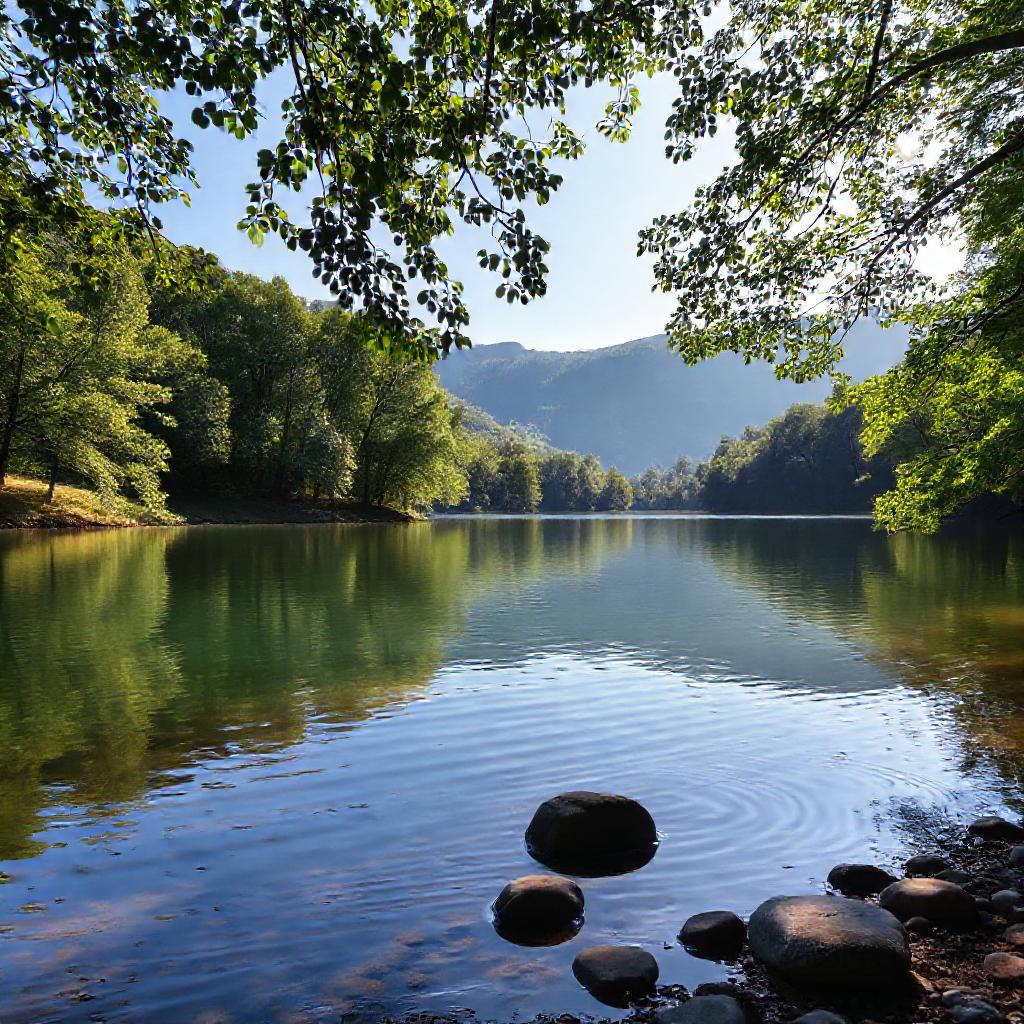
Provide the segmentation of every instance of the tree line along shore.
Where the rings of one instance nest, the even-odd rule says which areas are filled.
[[[88,226],[44,231],[19,259],[0,332],[5,401],[0,409],[0,526],[76,527],[185,522],[291,522],[400,520],[431,511],[530,513],[653,510],[796,512],[868,512],[875,496],[893,484],[891,456],[866,457],[859,441],[859,411],[800,404],[769,424],[723,440],[714,454],[700,464],[683,457],[668,469],[655,466],[631,479],[593,456],[555,449],[529,429],[503,425],[444,391],[429,363],[392,350],[387,335],[363,318],[329,305],[306,303],[283,282],[230,272],[197,250],[166,246],[157,254],[123,241],[110,218],[97,213]]]

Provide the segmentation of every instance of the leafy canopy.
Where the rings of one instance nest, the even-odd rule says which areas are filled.
[[[641,236],[640,251],[654,255],[657,285],[679,297],[669,328],[671,343],[691,362],[728,350],[776,363],[778,375],[800,380],[834,371],[853,322],[868,314],[909,324],[913,332],[907,359],[890,374],[844,394],[844,400],[863,402],[869,453],[898,444],[904,461],[894,493],[879,500],[875,510],[883,526],[933,529],[963,503],[990,489],[1019,495],[1024,469],[1020,320],[1024,149],[1024,7],[1019,0],[966,3],[961,0],[853,0],[735,0],[724,24],[703,33],[698,47],[668,59],[682,89],[666,131],[667,153],[674,160],[690,159],[698,141],[727,123],[735,132],[737,160],[697,194],[689,209],[657,219]],[[968,266],[947,286],[940,286],[920,268],[922,248],[933,238],[964,246]]]
[[[272,117],[260,107],[260,83],[277,71],[292,83],[280,110],[280,139],[259,154],[241,224],[255,243],[276,232],[290,248],[309,252],[316,274],[347,307],[360,306],[386,329],[391,344],[424,356],[465,342],[467,315],[460,284],[452,280],[434,245],[460,222],[490,229],[491,241],[480,250],[480,264],[504,278],[497,291],[511,302],[544,294],[546,244],[526,223],[527,202],[545,203],[561,181],[551,162],[580,154],[582,139],[564,119],[566,89],[605,78],[619,89],[600,127],[611,138],[625,137],[638,99],[633,76],[657,66],[671,32],[652,1],[599,0],[584,7],[559,0],[513,3],[508,0],[345,0],[329,4],[301,0],[14,0],[0,16],[0,168],[69,217],[83,210],[87,185],[128,212],[126,231],[159,231],[158,204],[181,198],[197,183],[190,144],[159,106],[159,95],[179,88],[195,98],[192,122],[244,139]],[[313,196],[301,217],[291,213],[290,192]],[[526,118],[537,110],[549,123],[531,128]],[[0,232],[17,231],[17,218],[6,217]]]

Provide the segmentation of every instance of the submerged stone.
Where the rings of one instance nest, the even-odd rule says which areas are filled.
[[[793,896],[773,898],[760,905],[751,917],[748,929],[748,939],[754,956],[797,983],[852,988],[886,985],[904,981],[909,977],[910,959],[907,935],[901,923],[889,912],[870,903],[829,896]]]
[[[507,884],[499,894],[492,907],[495,927],[499,934],[511,941],[527,945],[548,945],[560,942],[572,937],[578,932],[584,909],[584,894],[576,883],[568,879],[550,875],[531,875],[519,878]]]
[[[653,857],[657,847],[657,834],[655,824],[649,812],[635,800],[619,795],[579,791],[566,793],[547,800],[538,807],[526,831],[526,843],[531,855],[544,864],[556,870],[579,875],[597,875],[622,873],[643,866]]]

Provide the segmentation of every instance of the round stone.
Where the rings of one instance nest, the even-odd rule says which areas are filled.
[[[936,854],[922,854],[911,857],[904,865],[905,874],[910,877],[933,877],[939,873],[952,867],[948,861]]]
[[[538,807],[526,831],[526,843],[531,855],[544,864],[556,870],[578,875],[598,875],[622,873],[643,866],[654,856],[658,842],[655,824],[649,812],[635,800],[619,795],[579,791],[562,794],[546,801]]]
[[[1020,985],[1024,983],[1024,958],[1016,954],[1004,952],[994,952],[985,957],[983,964],[986,974],[995,981],[1008,984]]]
[[[798,983],[833,985],[837,987],[873,987],[905,980],[909,974],[910,960],[907,936],[902,924],[889,912],[869,903],[828,896],[774,897],[760,905],[751,917],[748,929],[749,946],[758,959]]]
[[[1009,917],[1014,910],[1024,904],[1024,898],[1017,889],[1005,889],[994,893],[989,899],[995,912],[1004,917]]]
[[[691,954],[704,958],[729,960],[737,957],[741,952],[746,936],[746,927],[742,919],[733,913],[725,911],[712,911],[698,914],[691,917],[685,922],[679,934],[679,939]]]
[[[847,896],[865,897],[875,895],[897,880],[890,873],[874,865],[845,863],[833,867],[826,880],[830,886]]]
[[[943,1005],[957,1024],[1000,1024],[1005,1019],[1000,1012],[978,994],[965,989],[953,989],[942,994],[941,1001]]]
[[[1009,926],[1004,933],[1004,940],[1016,949],[1020,949],[1024,948],[1024,924],[1017,923]]]
[[[1024,839],[1024,827],[998,816],[992,815],[982,817],[971,823],[968,827],[968,833],[985,841],[1008,841],[1012,842]]]
[[[658,1011],[655,1016],[656,1024],[746,1024],[746,1015],[741,1004],[732,996],[711,994],[695,996],[683,1003],[664,1008]]]
[[[912,878],[899,881],[884,889],[879,896],[879,905],[899,919],[905,921],[914,917],[925,917],[936,925],[954,927],[966,927],[976,923],[978,911],[972,896],[959,886],[953,883],[933,878]]]
[[[931,934],[934,930],[934,924],[926,918],[918,916],[910,918],[904,922],[905,927],[907,931],[920,936],[926,936]]]
[[[647,994],[652,991],[659,975],[657,962],[649,952],[634,946],[599,945],[581,951],[573,961],[572,968],[574,976],[595,998],[607,1004],[618,1007],[628,1006],[630,999]]]
[[[495,929],[505,938],[527,945],[550,944],[570,938],[579,930],[584,910],[584,896],[579,886],[569,879],[550,875],[531,875],[519,878],[506,884],[499,894],[492,907]]]
[[[845,1017],[824,1009],[815,1009],[797,1017],[792,1024],[848,1024],[847,1019]]]
[[[1009,856],[1009,862],[1012,866],[1020,868],[1024,867],[1024,845],[1019,845],[1011,849]]]

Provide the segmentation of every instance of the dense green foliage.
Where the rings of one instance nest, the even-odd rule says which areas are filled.
[[[749,428],[738,438],[724,438],[712,457],[696,469],[697,500],[701,508],[718,512],[820,513],[868,511],[875,496],[892,485],[891,461],[881,454],[867,460],[858,438],[862,422],[857,408],[835,414],[821,406],[797,405],[762,428]]]
[[[726,123],[735,131],[738,160],[698,194],[688,211],[659,219],[642,235],[641,250],[655,255],[658,285],[680,297],[668,330],[674,345],[690,361],[728,350],[776,363],[780,374],[799,379],[833,371],[853,323],[874,311],[912,327],[908,358],[897,369],[845,396],[864,405],[867,444],[872,451],[912,432],[893,493],[880,499],[875,510],[883,526],[933,529],[961,504],[989,489],[1024,496],[1024,408],[1021,373],[1024,338],[1020,330],[1024,132],[1020,103],[1024,64],[1024,11],[1020,3],[904,0],[840,3],[830,0],[739,0],[729,5],[727,20],[703,34],[698,47],[671,55],[669,63],[681,84],[681,97],[668,124],[668,154],[674,160],[690,158],[698,141]],[[919,268],[921,249],[936,236],[965,246],[967,269],[942,289]]]
[[[459,283],[452,280],[434,244],[458,223],[489,229],[491,238],[480,251],[480,265],[502,276],[499,292],[512,302],[543,294],[547,243],[527,226],[525,211],[531,202],[545,203],[561,181],[551,161],[578,156],[583,140],[564,120],[566,91],[573,85],[608,79],[616,89],[600,128],[612,139],[626,136],[637,99],[631,76],[656,67],[665,39],[656,4],[601,0],[584,7],[545,0],[529,6],[472,0],[441,4],[421,0],[321,3],[292,0],[117,0],[99,5],[83,0],[15,0],[0,13],[0,173],[14,175],[17,191],[42,197],[68,217],[85,208],[85,183],[131,213],[123,223],[135,234],[159,229],[158,203],[185,198],[195,179],[191,145],[157,104],[159,95],[180,88],[195,99],[191,122],[243,139],[260,130],[278,133],[278,142],[259,152],[240,225],[257,244],[270,232],[310,255],[314,272],[347,307],[359,303],[392,341],[422,355],[465,341],[466,312]],[[259,101],[260,86],[270,75],[291,84],[273,125]],[[291,191],[313,193],[301,216],[294,213]],[[0,234],[18,233],[18,219],[1,216]],[[419,306],[438,329],[430,334],[413,309]]]
[[[182,287],[154,271],[153,260],[131,252],[108,219],[100,217],[92,234],[47,231],[13,249],[12,272],[0,290],[0,482],[9,469],[90,484],[110,507],[131,499],[156,514],[164,513],[164,489],[353,500],[368,505],[412,508],[459,501],[465,490],[465,437],[460,414],[427,366],[400,353],[381,354],[388,344],[362,318],[335,308],[313,313],[283,283],[209,269],[205,288]],[[192,255],[169,250],[165,257],[189,261]]]

